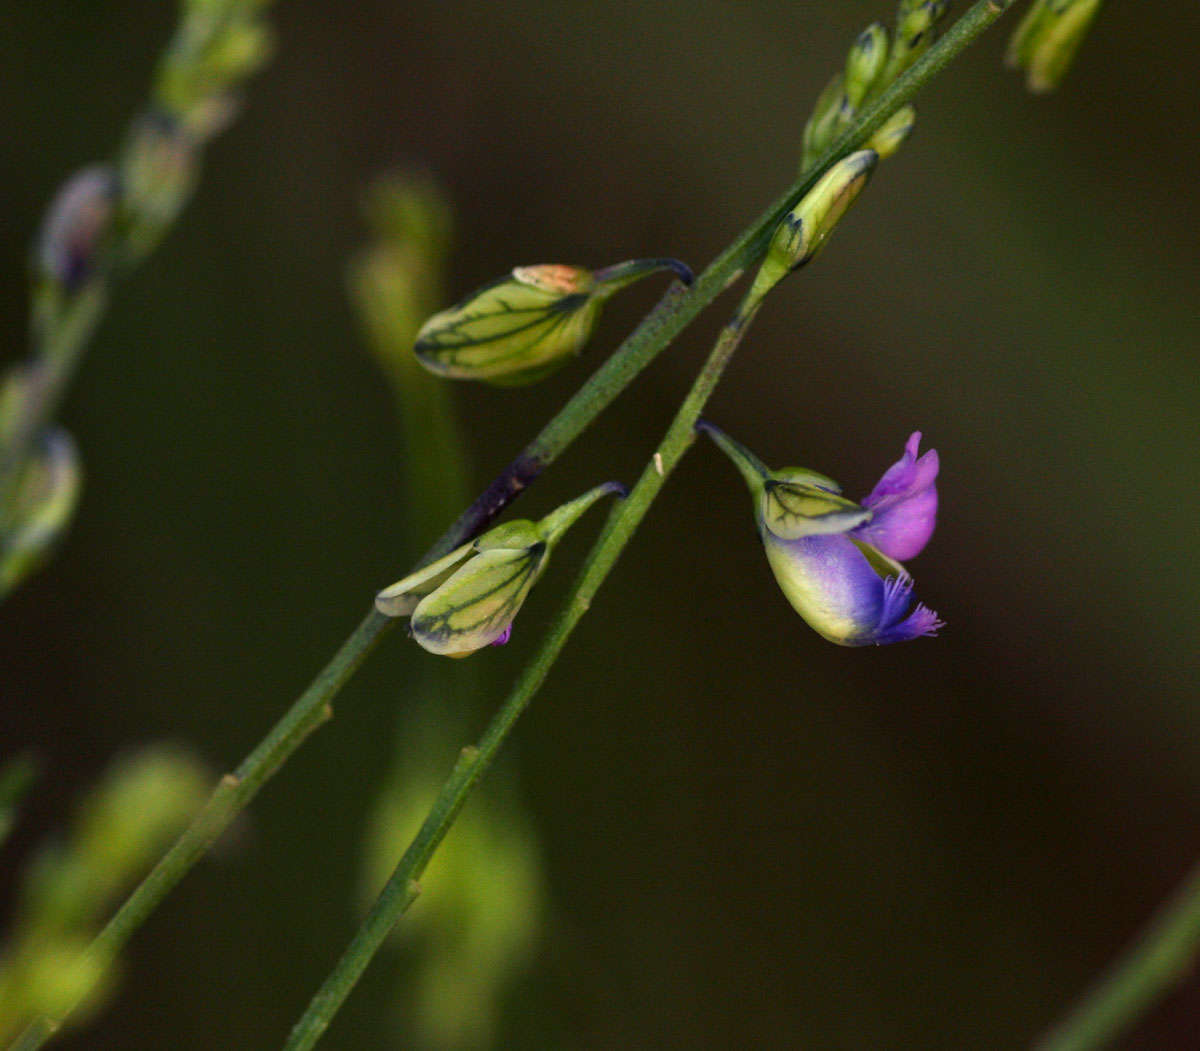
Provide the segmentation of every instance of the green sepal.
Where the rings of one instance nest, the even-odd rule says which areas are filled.
[[[603,303],[619,290],[652,273],[670,269],[686,284],[692,282],[691,270],[674,259],[627,260],[594,273],[582,267],[557,264],[517,267],[507,276],[474,292],[456,305],[431,317],[418,332],[414,351],[421,363],[433,373],[451,378],[483,380],[498,386],[519,386],[538,381],[557,370],[582,349],[594,329]]]
[[[414,639],[425,649],[439,655],[464,656],[497,641],[510,625],[548,560],[548,546],[540,543],[530,548],[491,548],[481,551],[455,572],[434,592],[421,601],[413,611],[410,627]]]
[[[506,385],[519,385],[533,381],[558,368],[582,349],[597,320],[601,301],[591,295],[596,285],[591,272],[577,266],[518,267],[509,275],[473,293],[458,304],[431,317],[419,330],[414,350],[421,363],[433,373],[452,378],[485,380]]]
[[[476,539],[473,546],[476,551],[504,549],[527,549],[541,542],[544,538],[537,523],[526,519],[521,519],[496,526]]]
[[[864,543],[852,537],[850,539],[862,553],[872,567],[880,577],[885,579],[890,577],[897,576],[908,579],[911,575],[901,563],[880,551],[870,544]]]
[[[872,512],[847,499],[818,486],[804,482],[786,481],[774,476],[764,481],[760,509],[761,525],[782,540],[792,540],[807,536],[844,533],[871,519]]]
[[[375,600],[375,607],[382,614],[392,617],[408,616],[426,595],[431,593],[451,576],[474,551],[474,544],[468,542],[442,558],[422,568],[379,592]]]

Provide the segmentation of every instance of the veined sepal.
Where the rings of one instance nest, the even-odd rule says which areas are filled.
[[[494,527],[471,542],[381,591],[376,597],[376,610],[390,617],[410,616],[410,634],[425,649],[439,655],[463,657],[489,645],[506,643],[514,619],[535,583],[545,570],[551,551],[567,530],[594,503],[607,494],[625,494],[624,486],[607,482],[556,509],[539,521],[517,520]]]
[[[499,386],[516,386],[534,382],[558,369],[582,349],[594,329],[604,302],[619,290],[649,274],[670,269],[687,285],[692,280],[691,270],[672,258],[627,261],[594,272],[582,267],[560,264],[522,266],[427,320],[417,334],[414,353],[428,370],[449,378],[483,380]]]

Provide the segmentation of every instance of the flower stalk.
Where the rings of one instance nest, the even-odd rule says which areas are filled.
[[[727,246],[687,290],[677,282],[633,332],[527,446],[438,539],[418,564],[423,565],[442,557],[487,527],[527,486],[541,474],[740,272],[761,259],[780,220],[813,186],[829,166],[867,140],[1000,17],[1014,0],[977,0],[953,26],[899,78],[871,101],[814,163]],[[400,865],[421,872],[471,790],[544,679],[567,638],[677,460],[695,438],[692,426],[741,335],[727,326],[676,420],[688,419],[686,426],[674,426],[628,499],[611,516],[566,607],[478,746],[457,766]],[[316,678],[235,772],[224,777],[203,811],[108,923],[89,951],[116,951],[147,918],[304,739],[330,716],[333,698],[395,621],[372,609]],[[416,895],[414,879],[392,877],[345,958],[293,1035],[291,1047],[311,1047],[394,922]],[[18,1045],[24,1051],[42,1047],[63,1021],[41,1017],[29,1026]]]

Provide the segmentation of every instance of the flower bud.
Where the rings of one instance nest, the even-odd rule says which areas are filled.
[[[873,23],[860,34],[848,53],[845,71],[844,92],[851,111],[857,111],[876,85],[887,60],[889,42],[886,29],[880,23]]]
[[[844,73],[838,72],[833,76],[819,95],[804,131],[801,159],[801,173],[805,171],[820,158],[832,143],[841,124],[840,116],[843,105],[847,104]]]
[[[121,222],[128,255],[126,262],[135,262],[155,247],[186,203],[194,189],[199,173],[198,145],[194,136],[175,118],[163,112],[142,117],[132,128],[121,158],[120,174],[122,190]]]
[[[1007,62],[1011,66],[1024,68],[1027,72],[1027,85],[1030,92],[1041,93],[1052,91],[1058,86],[1069,67],[1100,6],[1100,0],[1036,0],[1014,33],[1007,52]]]
[[[907,105],[896,111],[879,129],[868,142],[868,147],[876,152],[881,160],[893,155],[908,137],[915,123],[915,110],[913,106]]]
[[[852,154],[832,165],[805,196],[780,223],[775,232],[750,294],[751,299],[759,298],[791,271],[807,263],[820,252],[835,227],[866,184],[879,158],[875,151],[866,149]]]
[[[897,12],[895,35],[890,57],[881,82],[885,86],[890,84],[910,67],[933,43],[937,24],[948,10],[948,0],[901,0]]]
[[[64,430],[56,429],[46,433],[21,471],[13,499],[0,518],[0,597],[8,593],[26,576],[42,563],[69,523],[78,499],[81,473],[74,444]]]
[[[813,629],[830,641],[845,646],[878,645],[934,634],[942,625],[934,612],[912,600],[912,579],[896,558],[916,555],[932,534],[937,502],[935,482],[938,466],[936,452],[916,457],[920,433],[911,436],[903,458],[891,467],[860,506],[842,497],[835,481],[800,467],[771,472],[755,455],[715,427],[703,422],[698,425],[727,454],[744,477],[754,500],[758,531],[776,580],[791,605]]]
[[[116,173],[108,166],[98,165],[83,169],[68,179],[50,205],[36,242],[34,264],[40,275],[56,283],[67,292],[73,291],[85,282],[94,270],[98,251],[111,222],[117,194]]]
[[[578,266],[550,264],[514,268],[510,275],[475,292],[455,306],[434,315],[419,330],[414,351],[424,366],[436,374],[454,378],[484,380],[503,387],[529,384],[553,372],[581,351],[597,322],[603,302],[621,288],[646,275],[664,269],[673,269],[687,285],[691,280],[690,270],[672,259],[634,260],[594,272]]]
[[[497,526],[441,559],[386,588],[376,596],[376,610],[391,617],[410,615],[410,633],[424,649],[437,654],[461,658],[487,646],[507,643],[514,618],[548,562],[550,552],[569,527],[596,501],[607,494],[624,494],[624,487],[608,482],[553,511],[539,522],[519,520]]]

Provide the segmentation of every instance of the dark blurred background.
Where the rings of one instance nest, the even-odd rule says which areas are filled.
[[[1035,100],[1000,62],[1012,15],[921,95],[914,137],[881,171],[820,262],[774,295],[707,414],[774,464],[805,463],[864,495],[917,427],[942,456],[940,529],[914,567],[920,596],[948,622],[941,639],[853,652],[826,645],[784,603],[755,542],[742,483],[711,446],[697,446],[663,494],[517,733],[510,757],[540,841],[548,911],[532,962],[513,978],[496,1047],[1016,1048],[1027,1044],[1127,940],[1200,853],[1200,742],[1197,256],[1200,20],[1190,8],[1111,1],[1059,94]],[[463,3],[287,0],[274,10],[279,56],[249,87],[243,117],[212,147],[197,197],[163,247],[121,290],[63,410],[88,472],[80,511],[58,558],[0,609],[0,746],[37,752],[44,773],[1,860],[6,901],[23,860],[118,752],[155,739],[187,743],[216,771],[236,764],[357,622],[376,589],[402,574],[406,505],[393,403],[345,298],[345,263],[367,236],[358,210],[365,185],[383,169],[419,162],[441,178],[459,215],[449,286],[456,297],[514,265],[673,254],[701,267],[791,179],[809,105],[857,31],[889,3]],[[64,1049],[277,1047],[356,926],[365,820],[390,760],[391,732],[423,653],[396,632],[341,697],[335,718],[271,782],[225,848],[194,871],[130,945],[119,998]],[[0,4],[0,312],[4,362],[26,353],[26,248],[55,186],[82,164],[109,156],[142,99],[177,12],[160,0],[3,0]],[[521,502],[534,515],[608,477],[635,480],[732,300],[722,299]],[[614,301],[584,359],[533,389],[458,389],[478,485],[500,469],[656,299],[650,282]],[[600,516],[566,541],[506,648],[476,656],[497,703],[548,621]],[[394,960],[374,965],[327,1035],[328,1048],[402,1047],[389,1020]],[[1199,1048],[1200,982],[1189,978],[1122,1046]]]

